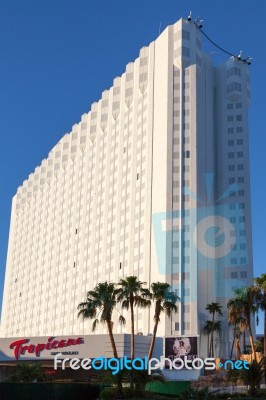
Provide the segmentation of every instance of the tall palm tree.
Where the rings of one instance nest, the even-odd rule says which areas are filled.
[[[233,325],[234,334],[231,349],[230,355],[230,359],[232,359],[233,351],[234,347],[235,347],[236,355],[236,359],[238,360],[240,356],[240,340],[241,334],[245,332],[246,326],[247,328],[246,320],[241,314],[241,309],[237,300],[233,299],[230,299],[227,304],[228,319],[229,325],[229,326]],[[244,349],[245,347],[245,340],[244,342]]]
[[[255,290],[257,290],[259,295],[257,300],[258,307],[264,312],[264,360],[265,366],[264,364],[265,383],[266,381],[266,274],[264,273],[265,274],[261,274],[261,276],[254,279],[255,285]]]
[[[253,289],[255,288],[252,286],[248,287],[245,287],[234,290],[235,296],[234,301],[235,301],[240,312],[246,320],[249,332],[252,351],[252,355],[256,361],[256,353],[255,349],[253,331],[252,333],[251,318],[252,316],[257,310],[256,302],[255,301],[257,297],[257,291]]]
[[[266,360],[266,274],[261,274],[261,276],[254,279],[254,281],[256,285],[256,287],[259,291],[260,297],[259,295],[258,301],[258,305],[261,310],[264,311],[264,356]]]
[[[151,295],[148,289],[142,286],[147,282],[140,282],[136,276],[129,276],[124,279],[120,279],[118,286],[119,286],[117,298],[118,302],[121,302],[122,309],[126,309],[126,310],[130,309],[131,325],[131,359],[134,359],[135,347],[135,337],[134,339],[135,330],[134,311],[134,307],[139,306],[137,307],[146,308],[150,306],[151,302],[149,299]]]
[[[155,302],[154,323],[153,333],[148,355],[148,359],[150,360],[152,356],[153,351],[157,332],[158,325],[160,321],[160,315],[164,312],[169,318],[174,311],[176,313],[178,309],[176,304],[179,299],[175,292],[171,291],[171,286],[167,283],[160,282],[156,282],[151,284],[151,299]]]
[[[221,325],[219,322],[218,324],[216,323],[220,321],[215,321],[216,314],[217,315],[221,316],[223,315],[221,309],[222,311],[222,306],[217,302],[213,302],[209,304],[208,303],[205,309],[211,314],[212,318],[211,323],[212,321],[212,327],[210,335],[211,336],[210,341],[210,353],[211,357],[214,357],[214,334],[215,330],[217,333],[220,329]]]
[[[84,319],[94,319],[92,326],[92,331],[96,331],[95,330],[99,322],[107,325],[108,332],[113,352],[113,357],[118,358],[117,350],[113,334],[113,326],[112,315],[117,303],[118,289],[115,288],[115,284],[106,282],[102,283],[98,283],[96,287],[92,290],[87,292],[87,296],[86,300],[78,305],[78,317],[82,317]],[[118,394],[123,397],[122,380],[121,374],[117,374],[117,380]],[[119,321],[120,323],[125,324],[125,318],[120,314]]]

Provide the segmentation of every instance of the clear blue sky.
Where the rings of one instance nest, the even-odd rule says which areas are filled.
[[[70,131],[73,124],[79,121],[82,114],[89,111],[91,103],[99,99],[102,91],[112,85],[113,78],[123,72],[126,64],[136,58],[141,47],[148,44],[158,36],[160,24],[162,29],[192,11],[194,16],[200,15],[204,20],[204,31],[223,47],[234,53],[242,49],[246,55],[252,55],[254,59],[251,69],[251,78],[252,100],[250,111],[250,143],[253,229],[254,265],[256,276],[266,271],[264,254],[266,215],[265,159],[266,137],[265,119],[266,73],[265,29],[266,7],[265,0],[55,0],[0,0],[0,133],[1,137],[0,176],[0,299],[2,294],[7,247],[11,201],[18,187],[41,161],[64,134]],[[214,53],[215,60],[225,60],[216,49],[206,43],[206,50]],[[262,323],[258,330],[262,333]]]

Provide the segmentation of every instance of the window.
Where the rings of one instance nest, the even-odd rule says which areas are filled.
[[[240,216],[239,218],[239,222],[245,222],[245,216]]]
[[[241,92],[242,88],[241,84],[237,82],[233,82],[227,85],[227,93],[230,93],[234,91]]]
[[[236,204],[232,203],[230,205],[230,210],[234,210],[235,209],[235,205]]]
[[[190,289],[189,288],[185,288],[184,291],[184,296],[190,296]]]
[[[231,127],[229,128],[228,129],[228,133],[230,134],[234,133],[234,129],[235,128]]]
[[[188,40],[190,39],[190,32],[186,30],[182,30],[182,35],[183,39]]]
[[[190,158],[190,151],[185,151],[185,158]]]
[[[244,152],[240,151],[238,152],[237,153],[237,157],[239,158],[243,158],[243,153]]]
[[[227,117],[227,121],[230,122],[234,121],[234,117],[235,116],[231,115]]]
[[[228,146],[233,146],[234,144],[234,140],[228,140]]]
[[[230,217],[230,221],[231,223],[235,223],[236,221],[236,217]]]
[[[240,230],[239,233],[239,235],[243,237],[246,236],[246,231],[244,230]]]
[[[242,190],[238,190],[238,196],[244,196],[244,190],[240,189]]]
[[[229,184],[231,184],[235,183],[235,179],[236,178],[232,177],[230,178],[229,179]]]
[[[237,279],[237,275],[238,275],[236,271],[232,272],[231,273],[231,279]]]
[[[241,109],[242,107],[242,103],[238,102],[237,104],[236,102],[236,109]]]
[[[230,68],[227,71],[227,77],[236,76],[241,76],[241,69],[238,67],[234,66]]]
[[[228,155],[229,160],[230,159],[234,158],[234,152],[229,152]]]
[[[237,263],[237,258],[233,257],[232,259],[231,257],[231,265],[236,265]]]
[[[247,258],[245,257],[241,257],[240,260],[241,265],[242,264],[246,264],[247,262]]]
[[[245,243],[241,243],[240,246],[240,250],[246,250],[246,244]]]
[[[236,121],[242,121],[242,116],[243,115],[240,114],[236,115]]]
[[[243,132],[243,128],[241,127],[237,127],[236,129],[237,133],[242,133]]]
[[[182,56],[189,57],[190,55],[190,49],[184,46],[182,46]]]
[[[244,168],[243,164],[238,164],[237,168],[238,167],[237,169],[240,171],[244,170]]]
[[[243,139],[237,139],[237,145],[242,145],[243,143]]]
[[[183,322],[183,329],[186,330],[190,330],[190,322]]]
[[[244,177],[238,177],[238,183],[244,183]]]
[[[179,322],[175,322],[175,331],[179,331]]]
[[[229,165],[228,167],[229,171],[234,171],[235,170],[235,166],[233,165]]]
[[[242,279],[245,278],[243,279],[247,278],[247,271],[241,271],[240,276]]]
[[[184,305],[184,313],[189,313],[190,311],[190,305],[188,304],[189,305]]]
[[[233,109],[233,103],[229,103],[228,105],[227,103],[227,109],[229,110]]]
[[[239,203],[239,209],[245,209],[245,204],[243,203]]]

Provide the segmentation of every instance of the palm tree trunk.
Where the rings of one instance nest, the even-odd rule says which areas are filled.
[[[113,352],[114,358],[117,358],[118,360],[118,355],[116,346],[113,334],[112,327],[112,322],[109,320],[106,321],[107,325],[108,331],[111,344]],[[118,392],[121,397],[122,399],[123,397],[123,391],[122,382],[122,378],[121,374],[118,373],[117,376],[117,382]]]
[[[243,343],[244,353],[246,353],[246,334],[244,329],[243,336]]]
[[[232,345],[231,347],[230,358],[232,360],[234,345],[235,343],[236,333],[236,327],[235,325],[234,331],[234,335]]]
[[[153,334],[148,354],[148,360],[150,360],[152,356],[153,351],[155,343],[155,339],[156,337],[157,331],[159,320],[159,318],[156,318],[156,320],[154,324]]]
[[[253,335],[251,325],[250,319],[248,317],[248,325],[250,336],[250,340],[252,351],[252,355],[254,356],[254,360],[257,361],[256,357],[256,353],[255,348]]]
[[[112,322],[108,320],[107,322],[106,320],[109,336],[113,352],[114,358],[118,358],[118,355],[115,342],[114,339],[113,333],[112,330]]]
[[[265,308],[264,315],[264,376],[265,374],[264,379],[265,382],[263,383],[266,383],[266,310]]]
[[[134,314],[133,301],[130,301],[131,320],[131,360],[135,359],[134,358],[135,346],[134,329]]]
[[[266,361],[266,310],[265,308],[264,315],[264,355]],[[265,372],[266,374],[266,371]]]

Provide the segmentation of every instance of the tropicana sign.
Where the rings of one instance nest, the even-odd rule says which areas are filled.
[[[15,341],[10,344],[10,349],[14,349],[14,355],[17,361],[20,355],[25,355],[26,352],[30,354],[35,354],[36,357],[40,357],[40,353],[44,350],[63,349],[61,348],[77,345],[84,344],[84,338],[80,337],[75,339],[71,338],[58,340],[55,340],[55,337],[51,337],[47,339],[47,343],[43,343],[33,344],[30,343],[30,339],[26,338]]]

